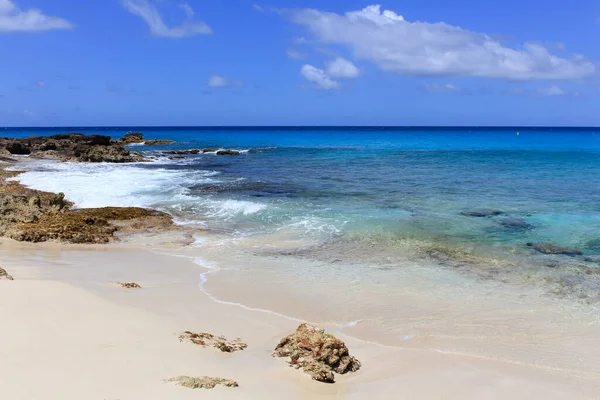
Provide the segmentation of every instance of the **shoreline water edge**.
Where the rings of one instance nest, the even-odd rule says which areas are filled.
[[[600,257],[593,251],[563,242],[552,243],[535,236],[545,225],[533,216],[488,204],[460,209],[450,218],[462,218],[502,242],[455,240],[464,233],[447,231],[434,239],[416,224],[410,234],[393,236],[387,231],[370,230],[350,219],[327,224],[320,213],[267,228],[256,218],[268,207],[282,211],[286,206],[275,188],[227,175],[225,183],[216,180],[218,167],[228,171],[230,161],[245,156],[248,172],[258,171],[252,147],[220,146],[193,147],[171,138],[146,140],[141,134],[131,133],[116,141],[108,137],[63,135],[36,139],[2,139],[0,182],[3,212],[0,222],[0,264],[14,280],[0,280],[1,315],[14,326],[5,328],[6,361],[0,361],[0,390],[17,398],[42,398],[43,391],[25,387],[28,373],[37,374],[55,356],[65,372],[79,380],[66,388],[60,381],[68,378],[55,371],[44,381],[52,394],[64,398],[193,398],[195,388],[213,387],[209,398],[415,398],[594,398],[600,385],[599,315]],[[335,373],[335,385],[324,385],[270,357],[277,343],[306,320],[341,338],[360,362],[360,370],[346,352],[323,371],[290,350],[284,353],[317,380],[330,381]],[[48,332],[49,340],[69,355],[25,349],[38,329]],[[201,207],[207,218],[193,219],[199,210],[181,200],[200,186],[204,195],[211,196]],[[221,193],[236,194],[233,183],[249,186],[258,199],[273,195],[271,203],[259,203],[243,197],[223,198]],[[238,336],[248,347],[234,355],[198,349],[207,346],[234,347]],[[177,335],[186,330],[192,336],[197,328],[211,333],[192,337],[201,347],[181,347]],[[70,350],[70,334],[61,339],[60,328],[41,315],[45,313],[79,334]],[[99,384],[91,384],[86,377],[93,362],[115,372],[99,372]],[[181,172],[177,167],[190,165],[195,157],[213,157],[200,169]],[[318,201],[303,193],[301,207],[319,207]],[[136,366],[129,382],[122,375],[132,368],[117,367],[118,361]],[[395,208],[389,206],[402,227],[411,226]],[[184,193],[172,183],[175,178],[186,181]],[[164,192],[166,197],[158,202],[147,193]],[[74,355],[79,351],[90,351],[90,361]],[[283,216],[271,214],[268,222],[279,223]],[[107,339],[103,339],[101,319],[106,319]],[[117,178],[126,172],[132,177],[122,184]],[[339,343],[318,338],[339,351]],[[522,245],[505,244],[516,236]],[[28,368],[27,358],[42,366]],[[278,163],[265,156],[270,169]],[[330,208],[350,207],[332,202]],[[154,330],[143,344],[146,330]],[[300,188],[287,197],[295,200]],[[150,361],[164,356],[164,363]]]

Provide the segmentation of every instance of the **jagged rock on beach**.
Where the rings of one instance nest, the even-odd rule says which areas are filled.
[[[216,152],[216,155],[239,155],[240,153],[240,151],[234,150],[220,150]]]
[[[186,341],[191,343],[205,347],[214,347],[220,350],[220,351],[230,353],[243,350],[247,348],[247,344],[245,343],[239,338],[233,340],[229,340],[222,336],[218,337],[209,333],[195,333],[190,331],[186,331],[179,335],[179,340],[182,342]]]
[[[530,230],[535,229],[535,227],[521,219],[515,218],[505,218],[507,219],[503,219],[500,223],[501,225],[508,229],[515,230]]]
[[[563,255],[574,256],[583,255],[583,251],[579,249],[564,247],[557,246],[549,243],[527,243],[527,246],[532,248],[536,251],[540,253],[554,255]]]
[[[141,287],[140,285],[134,282],[118,282],[118,285],[122,287],[122,288],[131,289],[140,289]]]
[[[171,378],[166,381],[176,383],[181,386],[192,389],[213,389],[217,386],[234,387],[240,387],[236,381],[228,379],[211,377],[206,376],[202,377],[178,376],[180,377]]]
[[[344,342],[330,334],[326,334],[324,330],[305,323],[302,323],[294,333],[282,339],[275,349],[273,355],[276,357],[289,357],[291,366],[301,368],[315,380],[327,383],[335,383],[335,378],[334,373],[342,374],[358,371],[362,364],[355,357],[349,356],[349,351]]]
[[[37,220],[30,222],[17,224],[9,232],[7,236],[15,240],[38,243],[38,242],[59,241],[78,244],[89,243],[96,244],[107,243],[113,239],[113,235],[117,228],[111,225],[105,220],[88,216],[71,211],[60,213],[51,213],[41,215]]]
[[[136,207],[104,207],[100,208],[86,208],[75,210],[80,213],[93,217],[105,219],[109,221],[121,221],[144,218],[155,217],[159,217],[171,220],[172,218],[169,214],[155,210]]]
[[[8,272],[1,267],[0,268],[0,280],[13,280],[13,277],[7,273]]]
[[[480,218],[496,216],[504,214],[504,212],[499,210],[493,209],[487,209],[483,208],[485,209],[477,209],[466,211],[461,212],[460,215],[474,217],[480,217]]]

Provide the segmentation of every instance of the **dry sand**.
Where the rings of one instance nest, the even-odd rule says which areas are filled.
[[[339,334],[363,366],[359,372],[337,377],[337,383],[330,385],[316,382],[270,355],[280,338],[293,331],[300,322],[293,319],[214,302],[197,288],[203,268],[187,259],[158,254],[147,249],[118,245],[85,247],[23,244],[3,240],[0,249],[0,264],[14,277],[15,281],[0,281],[0,398],[13,400],[54,399],[66,400],[241,399],[587,399],[600,398],[598,381],[515,364],[472,357],[444,354],[431,350],[394,348],[361,341]],[[246,350],[230,354],[179,341],[177,335],[186,330],[243,339],[249,345]],[[222,387],[192,390],[164,381],[177,376],[219,377],[238,381],[239,388]],[[119,287],[116,282],[138,282],[143,288],[130,290]]]

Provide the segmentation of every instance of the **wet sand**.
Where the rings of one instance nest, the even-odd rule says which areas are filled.
[[[299,308],[285,296],[276,297],[266,288],[260,302],[287,315],[277,315],[216,301],[209,296],[212,292],[222,294],[235,290],[244,299],[244,287],[206,274],[208,270],[188,258],[162,254],[144,246],[123,244],[103,246],[33,245],[4,240],[0,246],[0,263],[16,280],[0,282],[0,397],[10,399],[190,399],[198,397],[220,399],[383,399],[392,398],[415,399],[597,399],[599,380],[566,372],[479,357],[444,353],[426,348],[406,348],[381,344],[364,332],[360,340],[347,335],[336,325],[324,323],[319,324],[346,342],[352,354],[362,362],[363,368],[356,373],[339,376],[333,385],[319,383],[270,355],[280,338],[293,331],[300,322],[292,312]],[[248,346],[246,350],[230,354],[179,342],[178,335],[185,329],[244,339]],[[236,380],[240,388],[188,389],[163,381],[180,375],[223,377]],[[119,287],[116,282],[136,282],[143,288],[130,290]],[[300,318],[321,322],[318,314],[311,319],[310,306]],[[409,309],[415,306],[408,295],[402,308]],[[258,280],[254,280],[251,293],[257,291]],[[206,278],[204,293],[198,286]]]

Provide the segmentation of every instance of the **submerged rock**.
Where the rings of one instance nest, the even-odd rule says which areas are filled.
[[[600,238],[596,238],[588,241],[585,244],[585,249],[591,251],[591,252],[600,253]]]
[[[209,333],[196,333],[189,331],[185,331],[178,337],[181,342],[185,341],[205,347],[214,347],[223,352],[231,353],[237,351],[241,351],[247,348],[247,344],[245,343],[239,338],[233,340],[229,340],[222,336],[217,337]]]
[[[240,153],[240,151],[234,150],[220,150],[216,152],[216,155],[239,155]]]
[[[282,339],[275,349],[273,355],[277,357],[290,357],[289,364],[297,368],[301,368],[315,380],[322,382],[331,383],[335,382],[334,372],[341,374],[358,371],[361,366],[360,362],[355,358],[350,355],[345,343],[324,331],[308,324],[302,323],[294,333]]]
[[[13,280],[13,277],[7,273],[4,269],[0,267],[0,280]]]
[[[475,210],[465,211],[460,213],[460,215],[474,217],[489,217],[501,215],[505,212],[499,210],[493,209],[473,209]]]
[[[208,376],[200,377],[180,376],[172,378],[167,381],[176,383],[181,386],[192,389],[212,389],[219,385],[227,387],[239,387],[238,383],[233,380],[221,378],[207,377]]]
[[[556,246],[552,244],[548,243],[527,243],[527,246],[532,248],[539,253],[555,255],[568,255],[570,256],[583,255],[583,251],[573,248],[564,247]]]
[[[512,230],[530,230],[535,229],[535,227],[521,219],[515,218],[505,218],[507,219],[503,219],[500,223],[505,227]]]

